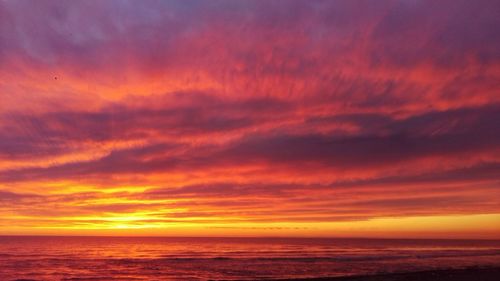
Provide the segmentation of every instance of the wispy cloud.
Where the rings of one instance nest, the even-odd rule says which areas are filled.
[[[289,1],[143,1],[139,3],[123,1],[0,1],[0,221],[0,225],[17,224],[24,227],[109,226],[119,222],[145,226],[162,226],[168,223],[196,223],[216,228],[218,222],[289,223],[315,223],[365,220],[386,217],[500,214],[498,197],[500,154],[500,60],[499,1]]]

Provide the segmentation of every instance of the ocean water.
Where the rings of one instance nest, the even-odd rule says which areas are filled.
[[[318,277],[413,271],[429,269],[500,265],[500,241],[434,240],[341,239],[252,238],[179,238],[79,237],[0,237],[0,280],[134,280],[239,280]]]

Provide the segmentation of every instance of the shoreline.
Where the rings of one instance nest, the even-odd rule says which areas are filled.
[[[273,281],[329,281],[327,280],[336,281],[496,281],[500,280],[500,266],[493,267],[474,267],[455,269],[441,269],[421,271],[396,273],[384,273],[369,275],[337,276],[339,277],[325,277],[311,278],[273,279]]]

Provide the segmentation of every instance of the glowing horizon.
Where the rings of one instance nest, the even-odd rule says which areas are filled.
[[[257,236],[500,238],[500,35],[496,1],[405,1],[220,1],[0,1],[0,236],[9,234]]]

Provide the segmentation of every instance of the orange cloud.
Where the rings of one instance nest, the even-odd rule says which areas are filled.
[[[500,39],[494,1],[468,2],[387,1],[380,3],[301,1],[278,1],[264,5],[257,1],[231,1],[209,2],[188,1],[127,3],[92,1],[27,3],[18,1],[0,4],[0,225],[5,232],[44,233],[55,229],[78,232],[120,229],[143,229],[144,233],[159,233],[169,227],[188,234],[200,229],[231,235],[245,232],[263,234],[276,227],[292,235],[336,235],[335,230],[355,235],[376,221],[385,221],[368,235],[388,236],[392,233],[420,233],[438,222],[448,221],[450,235],[480,237],[482,226],[488,237],[499,233],[482,222],[473,225],[475,230],[457,227],[455,218],[488,216],[488,223],[499,218],[500,117],[499,81],[500,77]],[[394,225],[419,221],[418,227],[398,232]]]

